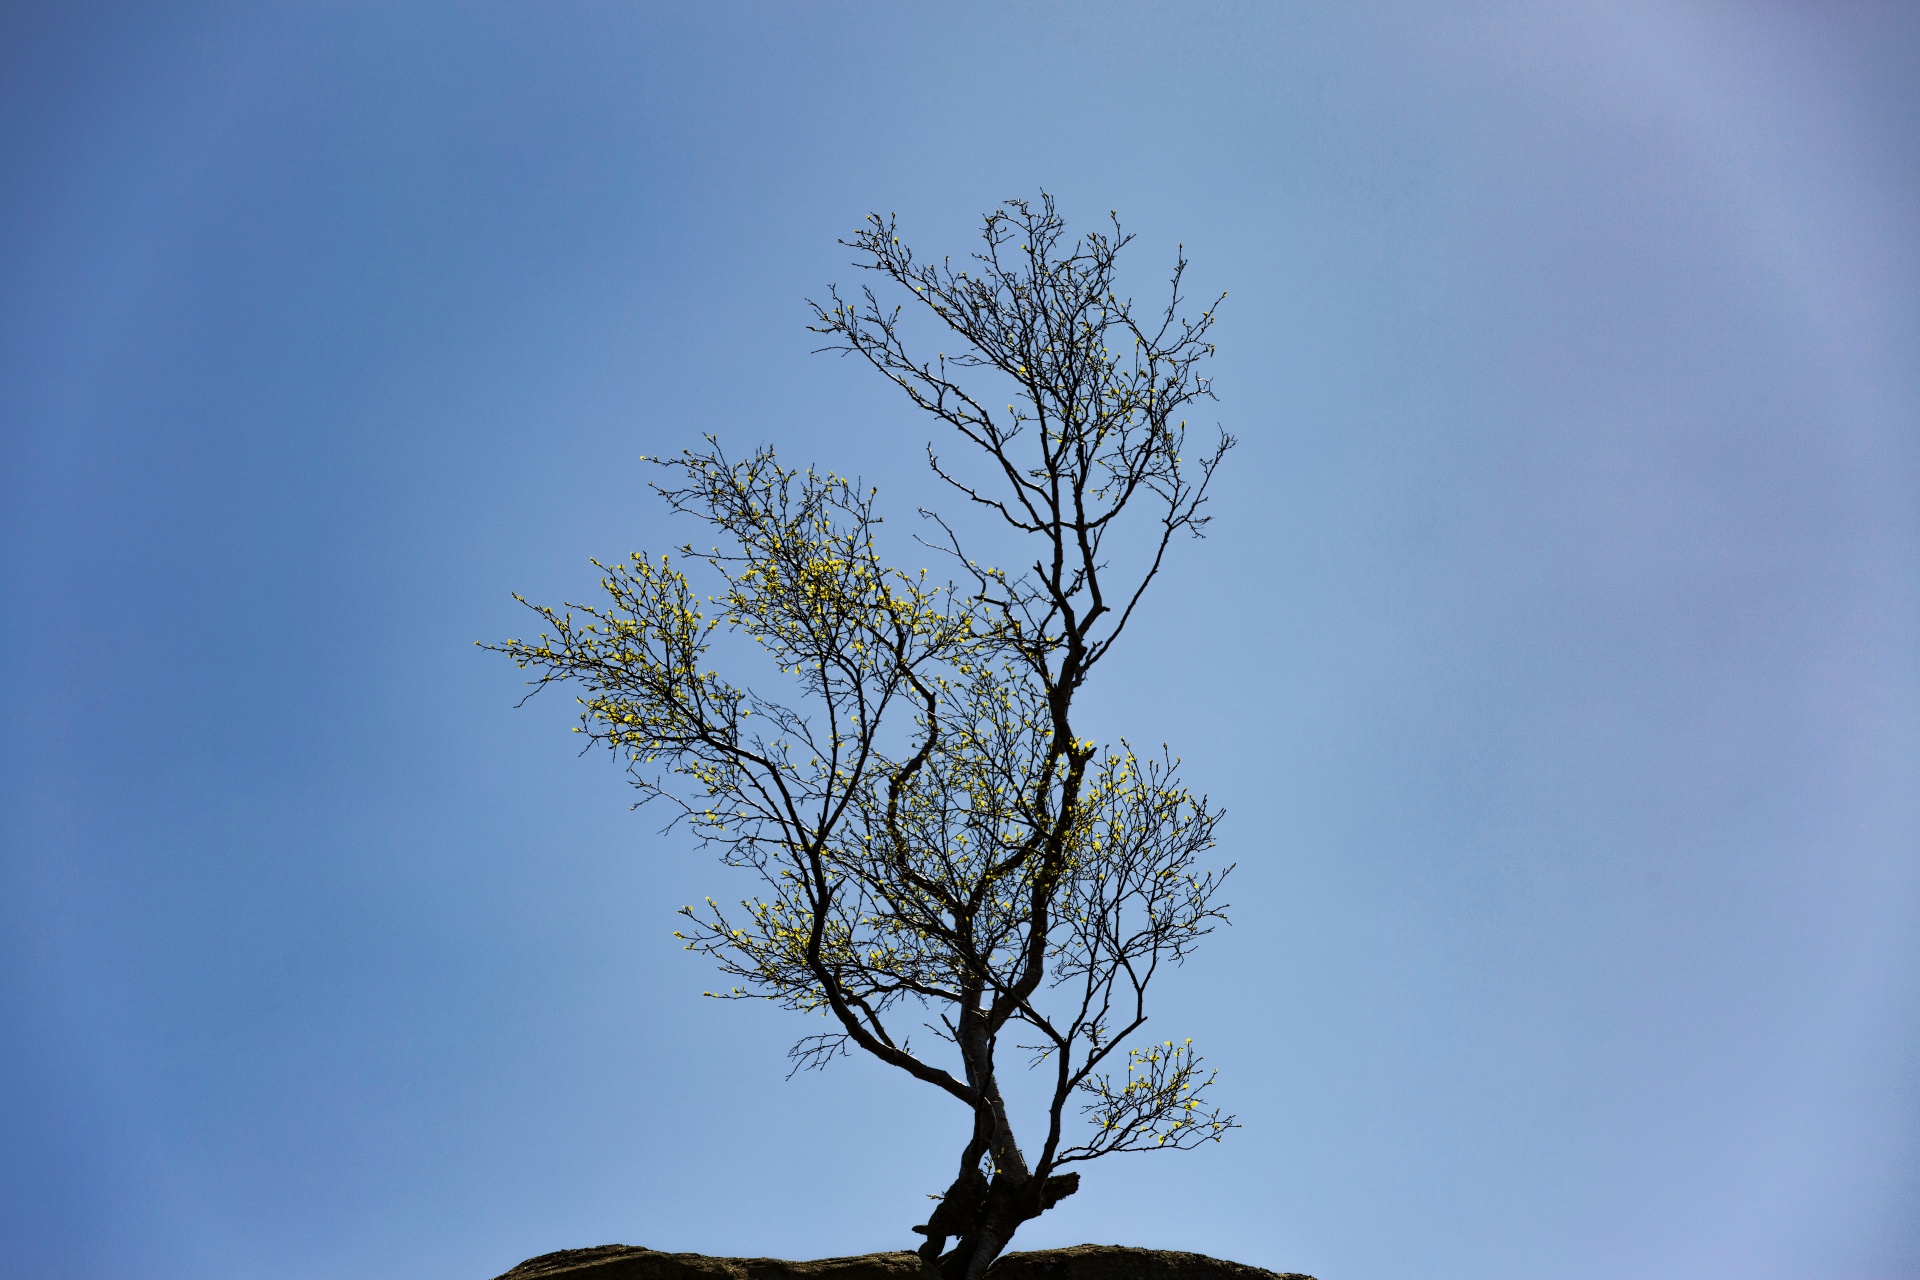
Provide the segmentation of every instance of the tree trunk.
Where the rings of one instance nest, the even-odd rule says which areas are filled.
[[[1028,1175],[1000,1173],[989,1182],[974,1164],[964,1169],[927,1222],[912,1229],[928,1237],[919,1251],[926,1280],[982,1280],[988,1268],[1004,1251],[1020,1225],[1037,1217],[1079,1188],[1078,1172],[1041,1179]],[[958,1236],[953,1250],[943,1252],[948,1236]]]

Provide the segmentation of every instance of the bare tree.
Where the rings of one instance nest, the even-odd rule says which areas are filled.
[[[919,1234],[929,1277],[978,1280],[1020,1227],[1078,1188],[1076,1165],[1115,1152],[1192,1147],[1236,1125],[1204,1098],[1212,1079],[1188,1041],[1138,1044],[1150,981],[1223,920],[1222,871],[1202,867],[1221,815],[1179,784],[1175,760],[1100,746],[1075,734],[1074,697],[1126,627],[1178,534],[1200,534],[1209,480],[1233,441],[1225,434],[1190,459],[1181,409],[1212,394],[1203,375],[1214,311],[1184,308],[1180,256],[1165,307],[1144,318],[1118,292],[1115,260],[1130,239],[1118,226],[1068,241],[1052,200],[1012,201],[985,218],[982,248],[963,266],[918,261],[877,214],[845,245],[907,305],[886,305],[872,287],[813,307],[830,349],[865,359],[968,445],[962,467],[928,446],[933,471],[1033,558],[1012,572],[971,559],[959,527],[925,511],[957,582],[888,569],[875,546],[874,493],[835,475],[783,469],[769,450],[731,461],[714,441],[669,460],[662,497],[723,535],[726,546],[680,553],[715,576],[716,593],[704,598],[668,556],[604,565],[603,600],[538,611],[549,630],[497,646],[545,685],[566,681],[583,688],[580,731],[624,757],[643,798],[666,801],[699,841],[760,878],[760,892],[738,906],[685,908],[681,937],[738,983],[714,996],[770,1000],[829,1021],[791,1050],[796,1071],[857,1048],[954,1097],[972,1115],[957,1174]],[[728,682],[706,665],[716,631],[746,636],[774,661],[793,693],[785,702]],[[998,1073],[1003,1039],[1051,1079],[1042,1125],[1022,1143],[1009,1116]],[[930,361],[908,351],[914,311],[953,346]],[[925,1027],[945,1049],[916,1050],[905,1025]],[[1068,1137],[1065,1112],[1075,1103],[1088,1127]]]

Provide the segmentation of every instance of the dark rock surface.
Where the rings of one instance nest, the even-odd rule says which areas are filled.
[[[713,1257],[689,1253],[665,1253],[628,1245],[606,1245],[543,1254],[521,1263],[497,1280],[752,1280],[918,1280],[921,1262],[913,1252],[884,1253],[798,1262],[764,1258]]]
[[[912,1252],[879,1253],[811,1261],[723,1257],[659,1252],[635,1246],[607,1245],[545,1254],[522,1262],[497,1280],[919,1280],[919,1258]],[[1003,1255],[989,1270],[989,1280],[1313,1280],[1297,1273],[1278,1273],[1193,1253],[1112,1246],[1082,1245],[1073,1247]]]

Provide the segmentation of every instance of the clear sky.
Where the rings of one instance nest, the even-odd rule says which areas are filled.
[[[601,558],[677,542],[637,459],[717,435],[871,479],[901,518],[938,495],[917,460],[929,427],[863,367],[810,353],[803,301],[854,277],[837,239],[878,208],[925,250],[963,252],[981,212],[1045,186],[1077,226],[1120,210],[1142,298],[1185,243],[1197,289],[1232,291],[1218,330],[1218,419],[1239,436],[1208,541],[1188,546],[1087,703],[1100,734],[1170,744],[1223,807],[1236,922],[1165,987],[1152,1030],[1204,1048],[1245,1128],[1201,1153],[1113,1159],[1019,1243],[1113,1242],[1192,1249],[1332,1280],[1920,1277],[1920,20],[1910,5],[1527,4],[6,4],[0,18],[0,499],[6,671],[0,813],[0,1272],[26,1280],[483,1279],[536,1252],[597,1243],[800,1258],[898,1247],[950,1174],[963,1119],[949,1100],[864,1062],[785,1082],[786,1016],[699,998],[712,974],[671,940],[677,904],[740,890],[643,813],[604,757],[575,758],[564,696],[514,709],[520,673],[473,645],[528,629],[509,593],[579,598]]]

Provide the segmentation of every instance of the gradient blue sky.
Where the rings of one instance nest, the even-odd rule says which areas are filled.
[[[853,276],[836,241],[872,209],[897,210],[914,244],[959,252],[995,200],[1048,186],[1077,224],[1121,210],[1143,296],[1184,240],[1198,288],[1232,290],[1219,332],[1219,419],[1244,440],[1220,486],[1213,538],[1188,548],[1088,705],[1100,733],[1171,743],[1227,812],[1237,922],[1167,986],[1154,1030],[1196,1037],[1247,1127],[1203,1153],[1110,1161],[1020,1243],[1116,1242],[1195,1249],[1330,1280],[1920,1277],[1920,20],[1910,5],[1618,4],[7,5],[0,13],[0,414],[6,727],[0,789],[0,1271],[23,1278],[486,1277],[543,1250],[618,1240],[668,1249],[804,1257],[898,1247],[952,1164],[962,1119],[943,1097],[863,1063],[784,1083],[785,1017],[699,999],[710,973],[671,942],[673,906],[734,885],[641,814],[605,759],[574,757],[564,697],[513,710],[519,673],[472,645],[525,629],[509,591],[555,600],[591,588],[588,560],[675,541],[637,460],[707,433],[870,478],[900,513],[937,496],[916,460],[927,427],[862,368],[810,354],[803,300]]]

